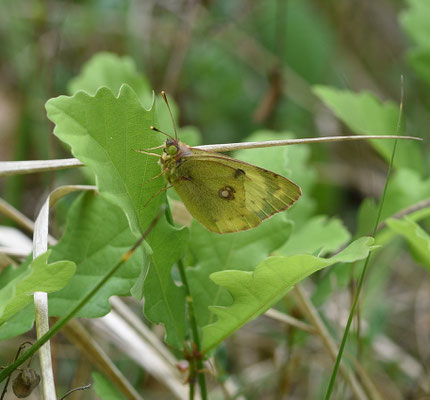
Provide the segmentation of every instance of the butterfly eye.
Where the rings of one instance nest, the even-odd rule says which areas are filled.
[[[175,155],[176,154],[178,150],[176,146],[172,145],[170,145],[167,149],[167,153],[171,155]]]

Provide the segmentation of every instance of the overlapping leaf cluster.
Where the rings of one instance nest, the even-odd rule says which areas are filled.
[[[236,157],[287,176],[302,186],[303,198],[286,214],[278,214],[252,231],[226,235],[212,234],[194,221],[189,228],[174,227],[165,217],[160,221],[143,246],[79,314],[86,317],[99,317],[110,310],[108,299],[111,295],[132,295],[145,298],[144,313],[151,322],[165,324],[168,344],[180,349],[188,337],[186,317],[185,292],[171,267],[185,257],[187,278],[196,313],[197,322],[203,333],[203,350],[209,351],[233,332],[271,307],[297,283],[315,271],[338,262],[349,263],[365,258],[372,248],[372,239],[359,238],[337,255],[329,258],[322,257],[337,251],[350,240],[351,235],[339,219],[318,215],[312,193],[317,180],[317,170],[308,165],[309,147],[295,147],[237,151]],[[82,195],[74,203],[69,213],[66,231],[58,245],[53,248],[50,261],[65,259],[76,264],[76,272],[64,289],[59,285],[53,289],[58,291],[50,296],[50,314],[60,315],[89,290],[108,267],[116,263],[153,219],[166,197],[163,178],[153,179],[160,171],[156,157],[143,155],[134,150],[156,147],[163,143],[164,138],[150,130],[151,124],[171,132],[169,115],[157,97],[152,108],[149,85],[129,59],[104,53],[95,57],[70,84],[71,96],[62,96],[47,102],[48,117],[55,123],[55,135],[70,147],[73,155],[81,160],[95,177],[100,193]],[[382,104],[369,94],[357,95],[318,86],[314,91],[355,133],[395,133],[397,117],[394,104]],[[397,163],[397,170],[389,190],[384,219],[430,195],[430,183],[422,177],[420,153],[415,143],[404,146]],[[387,225],[394,231],[406,236],[419,260],[428,266],[428,237],[414,223],[390,220]],[[6,322],[0,328],[3,337],[19,334],[31,326],[33,316],[30,308],[24,306],[20,306],[21,312],[11,315],[12,305],[2,310]],[[368,234],[376,212],[376,205],[367,201],[363,205],[356,237]],[[248,140],[261,141],[293,135],[262,131],[251,135]],[[198,142],[198,133],[193,127],[179,129],[180,138],[191,144]],[[375,149],[385,158],[389,157],[391,143],[374,143]],[[14,290],[19,294],[23,284],[10,283],[0,296],[11,296]],[[26,280],[28,273],[22,266],[20,280]]]

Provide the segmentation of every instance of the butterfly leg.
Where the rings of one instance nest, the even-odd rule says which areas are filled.
[[[151,178],[142,184],[143,187],[145,185],[151,181],[156,179],[160,177],[165,174],[168,170],[168,168],[165,169],[155,176]]]
[[[166,191],[174,186],[172,185],[174,184],[170,184],[170,185],[167,186],[167,185],[163,188],[162,188],[151,196],[147,202],[145,203],[143,207],[146,207],[149,203],[151,200],[164,191]]]

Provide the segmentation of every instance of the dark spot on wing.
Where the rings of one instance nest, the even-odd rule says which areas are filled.
[[[235,198],[234,194],[236,191],[233,187],[229,186],[225,186],[221,188],[220,188],[218,192],[218,194],[221,199],[228,200],[232,200]]]
[[[239,178],[241,176],[246,175],[245,171],[244,171],[241,169],[236,169],[234,173],[234,177],[237,178]]]
[[[185,181],[193,181],[192,177],[190,176],[182,176],[181,175],[180,180]]]

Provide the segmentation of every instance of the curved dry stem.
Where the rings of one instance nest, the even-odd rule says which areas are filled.
[[[304,322],[279,311],[275,309],[271,308],[263,314],[272,319],[286,324],[309,333],[316,333],[316,329],[311,325]]]
[[[421,201],[403,209],[392,215],[390,218],[399,219],[416,212],[417,211],[430,207],[430,198]],[[379,225],[377,231],[378,232],[385,228],[387,226],[385,221]]]
[[[70,342],[74,344],[91,363],[96,366],[98,370],[102,371],[109,379],[123,394],[128,400],[143,400],[143,399],[127,379],[116,366],[93,337],[89,333],[77,319],[74,319],[70,321],[63,327],[62,332]]]
[[[27,174],[41,172],[53,171],[62,169],[66,169],[83,166],[84,164],[76,158],[71,158],[69,159],[47,160],[12,161],[0,162],[0,176],[10,176],[22,174]]]
[[[338,348],[327,329],[314,306],[300,284],[295,286],[293,291],[299,307],[316,330],[321,338],[324,346],[328,351],[331,358],[335,360],[338,352]],[[356,399],[364,400],[368,399],[363,388],[357,380],[353,373],[341,362],[340,367],[341,372],[348,383]],[[367,380],[363,380],[367,393],[379,393],[369,377]],[[381,397],[372,397],[376,400],[382,400]]]
[[[83,186],[63,186],[56,189],[49,194],[42,207],[34,224],[33,247],[33,259],[46,252],[48,248],[48,239],[49,211],[50,207],[55,205],[60,198],[74,191],[81,190],[94,190],[95,186]],[[43,393],[44,399],[49,400],[56,400],[56,393],[52,365],[52,361],[49,340],[39,349],[39,357],[41,373]],[[39,339],[49,331],[48,300],[47,292],[34,292],[35,317],[37,337]]]
[[[0,198],[0,213],[28,231],[33,233],[34,229],[34,222],[32,221],[19,211],[7,202]]]

